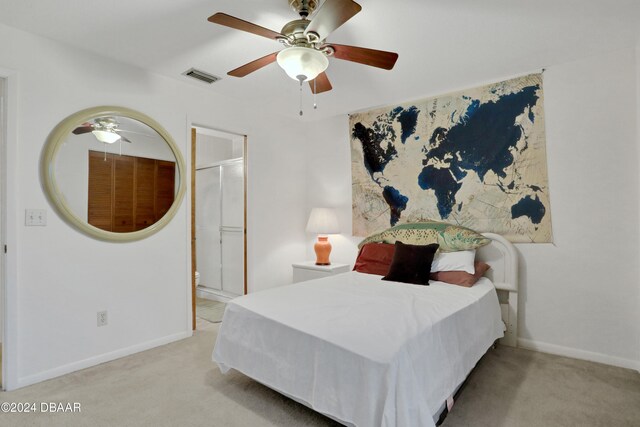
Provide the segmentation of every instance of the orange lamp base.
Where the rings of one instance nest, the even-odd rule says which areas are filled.
[[[324,236],[319,236],[317,241],[314,246],[314,248],[316,255],[316,265],[330,265],[329,257],[332,247],[328,240],[328,237]]]

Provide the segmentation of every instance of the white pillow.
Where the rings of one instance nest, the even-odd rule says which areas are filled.
[[[463,250],[465,251],[447,252],[440,252],[434,259],[431,266],[431,272],[446,271],[464,271],[470,274],[474,274],[475,272],[474,262],[475,258],[475,250]]]

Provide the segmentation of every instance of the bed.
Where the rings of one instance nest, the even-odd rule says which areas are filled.
[[[506,345],[514,345],[517,313],[517,258],[513,246],[501,236],[485,233],[492,243],[477,250],[477,257],[491,265],[490,273],[469,289],[439,282],[426,286],[381,281],[378,275],[350,272],[251,294],[233,300],[227,306],[212,356],[223,372],[234,369],[279,392],[345,425],[364,426],[434,426],[443,407],[487,350],[500,337]]]

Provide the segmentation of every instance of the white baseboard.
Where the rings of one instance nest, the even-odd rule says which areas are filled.
[[[58,367],[35,374],[20,378],[18,378],[16,388],[20,388],[80,370],[127,356],[136,353],[186,338],[193,336],[191,331],[186,331],[142,343],[108,353],[99,355]]]
[[[204,287],[201,285],[196,288],[196,296],[202,298],[222,302],[227,303],[234,298],[238,295],[233,295],[225,292]]]
[[[522,338],[518,338],[518,346],[527,349],[547,353],[573,358],[595,362],[625,368],[632,369],[640,372],[640,361],[636,361],[629,359],[621,358],[600,353],[593,352],[547,343]]]

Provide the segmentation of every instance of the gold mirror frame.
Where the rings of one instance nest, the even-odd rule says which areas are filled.
[[[79,111],[62,120],[52,131],[48,136],[41,160],[41,177],[44,189],[48,199],[56,210],[66,222],[83,233],[100,240],[118,242],[127,242],[141,240],[157,232],[168,224],[172,220],[180,206],[186,191],[186,166],[180,150],[171,136],[157,121],[142,113],[125,107],[105,106],[100,106]],[[93,226],[79,218],[71,209],[59,189],[55,176],[55,163],[56,157],[62,145],[77,126],[101,116],[120,116],[136,120],[150,127],[160,135],[169,146],[175,157],[180,180],[178,191],[170,208],[162,218],[147,228],[137,231],[125,233],[119,233],[103,230]]]

